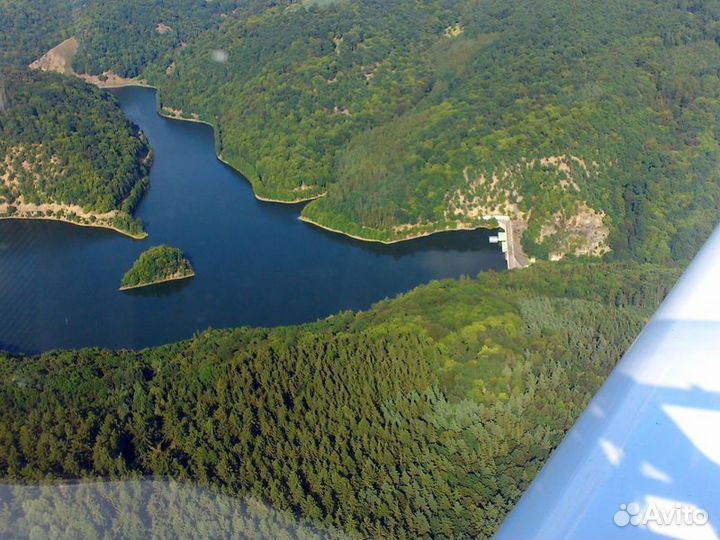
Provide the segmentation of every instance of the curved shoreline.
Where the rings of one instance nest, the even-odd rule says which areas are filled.
[[[277,199],[258,195],[252,182],[242,171],[226,160],[218,153],[216,148],[214,148],[216,159],[229,167],[234,171],[245,179],[250,184],[253,195],[258,201],[281,204],[298,204],[308,202],[326,196],[326,191],[317,195],[290,200]],[[154,89],[159,96],[161,89],[151,83],[135,82],[116,83],[108,85],[95,85],[102,89],[117,89],[131,87],[136,87],[150,89]],[[166,113],[160,108],[156,106],[156,111],[159,116],[166,119],[206,125],[216,131],[215,125],[207,121],[200,119],[189,118],[174,116]]]
[[[317,195],[290,200],[276,199],[265,197],[257,194],[255,187],[250,179],[236,167],[222,157],[220,154],[216,153],[216,159],[233,170],[236,173],[243,177],[250,185],[253,196],[259,201],[264,202],[280,204],[286,204],[290,205],[303,203],[318,199],[326,195],[328,192],[323,192]],[[215,127],[210,123],[200,120],[177,118],[161,114],[163,117],[174,120],[187,121],[206,124],[215,130]]]
[[[110,225],[80,223],[68,219],[44,216],[0,216],[0,220],[35,220],[60,222],[82,227],[101,229],[111,230],[134,240],[144,240],[148,237],[148,233],[144,232],[141,234],[134,234]]]
[[[321,224],[301,214],[298,219],[309,224],[333,233],[342,235],[359,241],[379,243],[387,245],[418,239],[445,232],[471,231],[481,229],[491,229],[496,228],[484,224],[472,226],[449,228],[414,234],[393,240],[382,240],[363,237]],[[252,181],[241,171],[221,156],[215,148],[216,158],[244,178],[249,183],[254,197],[261,202],[292,205],[308,202],[325,196],[327,192],[304,198],[289,200],[274,199],[258,195]],[[210,122],[200,119],[178,117],[166,114],[156,104],[157,114],[166,119],[204,124],[216,131],[216,127]],[[118,84],[108,88],[138,87],[154,89],[158,97],[161,91],[159,87],[145,83],[128,82],[124,84]],[[499,222],[497,228],[504,229],[503,224]]]
[[[298,204],[308,202],[325,196],[327,192],[323,192],[317,195],[290,200],[278,199],[266,197],[257,194],[255,187],[249,177],[219,154],[214,147],[215,156],[217,160],[229,167],[236,173],[244,178],[250,185],[253,196],[259,201],[264,202],[282,204]],[[207,121],[201,119],[178,117],[166,113],[160,108],[156,107],[157,114],[163,118],[171,120],[201,124],[209,126],[215,132],[216,130],[215,125]],[[113,88],[132,87],[134,86],[154,89],[159,95],[160,88],[147,84],[134,84],[128,83],[111,87]]]
[[[121,286],[117,291],[126,291],[136,289],[144,288],[165,283],[187,279],[194,277],[196,275],[194,271],[192,273],[185,275],[176,277],[166,278],[161,280],[129,286]]]
[[[292,205],[299,204],[316,200],[325,196],[328,192],[323,192],[317,195],[311,196],[304,198],[289,200],[283,200],[267,198],[257,195],[253,188],[253,193],[256,199],[262,202],[266,202],[271,203]],[[233,166],[219,158],[221,161],[231,167]],[[232,168],[237,171],[234,167]],[[252,188],[252,182],[251,185]]]
[[[345,236],[359,241],[380,243],[388,245],[425,237],[444,232],[469,231],[483,228],[488,229],[495,228],[483,225],[449,228],[414,234],[393,240],[381,240],[362,237],[351,233],[326,226],[302,215],[298,217],[305,222],[331,232]],[[104,84],[82,79],[103,89],[115,89],[129,87],[138,87],[156,90],[156,111],[159,116],[167,119],[204,124],[210,127],[215,134],[217,130],[214,124],[201,119],[187,118],[174,116],[164,113],[160,105],[161,88],[142,80],[128,80],[116,83]],[[325,196],[327,192],[312,196],[290,200],[275,199],[258,195],[252,180],[236,167],[224,159],[217,151],[214,143],[215,158],[244,178],[250,185],[253,195],[257,201],[281,204],[298,204],[312,201]],[[499,228],[504,228],[502,223],[498,223]]]
[[[377,243],[388,245],[419,239],[442,233],[450,232],[473,231],[481,229],[502,229],[502,226],[493,226],[489,224],[482,224],[474,226],[466,226],[462,227],[441,229],[411,234],[408,236],[392,240],[383,240],[363,237],[359,236],[323,225],[305,216],[300,215],[299,219],[304,222],[324,230],[349,237],[355,240],[366,242]]]

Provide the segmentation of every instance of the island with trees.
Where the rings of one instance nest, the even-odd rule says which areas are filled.
[[[150,248],[142,253],[127,273],[122,277],[120,291],[150,286],[162,283],[190,278],[195,275],[194,271],[190,262],[180,249],[164,245]]]
[[[301,210],[306,220],[362,239],[393,241],[444,229],[476,226],[488,215],[505,215],[523,231],[523,246],[532,257],[571,260],[469,279],[434,282],[360,313],[344,313],[304,326],[210,330],[183,342],[137,351],[55,351],[32,357],[0,352],[0,479],[17,484],[41,479],[175,477],[236,498],[258,500],[311,527],[323,538],[484,538],[492,535],[720,218],[720,71],[720,15],[715,4],[705,1],[612,0],[580,3],[572,0],[262,0],[197,3],[129,0],[71,0],[0,0],[0,61],[23,67],[55,44],[76,35],[75,72],[103,77],[112,72],[159,86],[159,107],[213,123],[218,153],[249,178],[258,196],[291,202],[322,195]],[[0,87],[0,209],[16,213],[22,204],[76,204],[109,212],[139,198],[145,149],[109,97],[72,78],[38,73],[6,76]],[[182,253],[167,260],[141,257],[127,283],[140,286],[184,268]],[[293,536],[255,505],[261,511],[237,524],[244,538]],[[170,528],[163,514],[145,506],[120,515],[125,495],[110,503],[116,531],[137,517]],[[3,530],[10,538],[37,535],[39,531]],[[42,505],[67,519],[63,502]],[[38,167],[68,175],[35,174]],[[572,258],[602,256],[602,263]]]

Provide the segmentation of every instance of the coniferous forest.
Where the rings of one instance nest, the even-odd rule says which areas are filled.
[[[382,301],[366,313],[344,313],[321,322],[297,327],[208,331],[186,342],[136,352],[92,350],[52,352],[36,357],[3,356],[0,365],[0,476],[11,481],[36,482],[69,478],[114,480],[152,477],[191,481],[219,494],[261,501],[340,538],[473,538],[490,536],[641,328],[678,274],[656,266],[546,263],[519,272],[481,274],[478,278],[431,283],[393,300]]]

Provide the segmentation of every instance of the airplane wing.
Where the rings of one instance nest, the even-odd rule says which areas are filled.
[[[720,532],[720,226],[713,234],[633,345],[627,352],[497,533],[497,539],[541,539],[582,538],[587,539],[680,538],[717,539]]]

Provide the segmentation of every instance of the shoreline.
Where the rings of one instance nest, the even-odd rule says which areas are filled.
[[[153,89],[157,90],[158,88],[146,82],[138,81],[133,81],[129,80],[124,82],[111,83],[107,83],[97,84],[82,77],[83,76],[75,75],[80,79],[101,89],[111,89],[129,87],[137,87]]]
[[[317,195],[290,200],[275,199],[258,195],[252,182],[245,174],[232,164],[221,156],[214,147],[216,159],[225,165],[229,167],[236,173],[244,178],[250,185],[253,196],[259,201],[264,202],[280,204],[286,204],[290,205],[303,203],[318,199],[326,195],[327,192],[323,192]],[[207,125],[214,131],[216,131],[215,125],[202,119],[187,118],[174,116],[165,113],[160,109],[156,109],[159,116],[171,120],[188,122]],[[155,89],[159,93],[159,88],[149,85],[145,86],[128,84],[123,87],[136,86]]]
[[[253,193],[256,199],[263,202],[278,204],[294,205],[308,202],[319,199],[325,196],[328,192],[323,192],[317,195],[311,196],[304,198],[296,199],[288,201],[287,200],[283,200],[267,198],[257,195],[253,188]],[[232,167],[229,163],[223,161],[223,162]]]
[[[414,234],[393,240],[382,240],[367,238],[323,225],[301,214],[298,219],[317,227],[336,234],[340,234],[358,241],[381,243],[387,245],[418,239],[445,232],[471,231],[481,229],[492,229],[485,224],[453,228],[448,228]],[[74,75],[102,89],[116,89],[130,87],[137,87],[151,89],[156,92],[156,113],[165,119],[189,122],[207,125],[215,132],[217,131],[215,125],[207,121],[200,119],[178,117],[165,113],[159,105],[160,88],[145,81],[139,80],[126,80],[121,82],[105,84],[87,80],[75,73]],[[327,191],[316,195],[290,200],[275,199],[258,195],[251,179],[240,170],[222,157],[214,147],[216,159],[223,163],[245,179],[250,185],[252,194],[258,201],[270,203],[293,205],[309,202],[325,196]],[[506,224],[498,219],[498,228],[505,230],[512,227],[511,223]],[[512,267],[508,256],[508,268]],[[127,234],[132,238],[136,237]]]
[[[0,220],[35,220],[60,222],[82,227],[111,230],[131,239],[136,240],[144,240],[148,238],[148,233],[143,231],[142,235],[137,235],[110,225],[77,223],[78,222],[63,218],[43,216],[0,216]]]
[[[413,234],[393,240],[382,240],[368,238],[320,224],[320,223],[300,214],[299,219],[304,222],[332,233],[339,234],[358,241],[378,243],[386,245],[390,245],[426,237],[436,234],[447,232],[473,231],[480,229],[491,229],[496,228],[483,224],[452,228],[448,228]],[[214,147],[216,159],[230,168],[245,179],[250,185],[252,193],[256,200],[263,202],[289,205],[305,203],[324,197],[327,192],[312,196],[291,200],[284,200],[265,197],[257,194],[252,181],[237,168],[221,156]],[[165,113],[156,104],[156,111],[159,116],[171,120],[190,122],[207,125],[215,132],[217,128],[210,122],[200,119],[177,117]],[[128,82],[104,88],[142,87],[155,90],[157,97],[161,91],[159,87],[146,83]],[[507,220],[496,219],[498,224],[497,228],[506,231],[512,228],[512,224]],[[509,269],[517,267],[510,260],[506,253],[506,259]]]
[[[481,229],[491,230],[496,228],[504,230],[503,225],[493,226],[486,224],[471,226],[441,229],[413,234],[409,236],[392,240],[382,240],[363,237],[327,226],[313,220],[300,214],[299,220],[324,230],[349,237],[359,241],[389,245],[395,244],[427,237],[437,234],[449,232],[474,231]]]
[[[196,276],[194,271],[191,273],[186,275],[175,277],[166,278],[161,280],[129,286],[121,286],[117,291],[126,291],[136,289],[144,288],[165,283],[187,279],[194,277]]]

